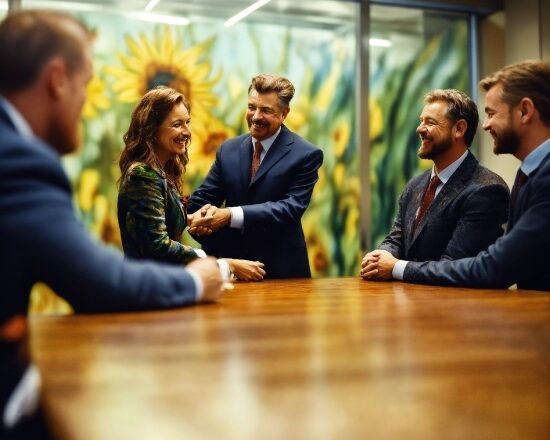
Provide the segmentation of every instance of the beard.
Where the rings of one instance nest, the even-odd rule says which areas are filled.
[[[493,137],[494,145],[493,149],[494,153],[498,155],[503,154],[511,154],[515,153],[518,149],[520,143],[519,136],[515,130],[509,125],[499,134],[492,132],[491,133]]]
[[[423,145],[421,145],[417,152],[418,156],[422,159],[428,159],[432,160],[442,153],[450,149],[453,142],[450,134],[444,138],[439,141],[434,141],[433,138],[427,138],[427,140],[431,141],[431,148],[427,149],[423,148]]]

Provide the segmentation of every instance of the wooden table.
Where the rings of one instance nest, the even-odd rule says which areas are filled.
[[[59,439],[364,439],[550,439],[550,294],[541,292],[447,288],[391,283],[366,282],[355,278],[240,283],[218,303],[159,312],[83,316],[35,317],[31,320],[33,355],[43,374],[45,409]]]

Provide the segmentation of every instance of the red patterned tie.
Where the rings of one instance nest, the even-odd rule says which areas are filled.
[[[512,189],[511,196],[511,204],[512,208],[514,207],[516,203],[517,197],[521,188],[527,179],[527,177],[525,173],[520,168],[517,173],[515,181]]]
[[[262,150],[262,146],[260,142],[256,141],[254,149],[254,151],[251,168],[251,179],[253,179],[257,172],[259,168],[260,164],[260,159]]]
[[[423,196],[422,201],[413,226],[413,233],[422,218],[435,197],[435,193],[438,186],[441,182],[438,176],[434,175],[431,179],[427,188]]]

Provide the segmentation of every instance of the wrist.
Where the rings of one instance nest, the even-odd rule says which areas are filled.
[[[229,226],[231,225],[232,215],[232,210],[229,208],[225,208],[226,212],[226,220],[225,224]]]

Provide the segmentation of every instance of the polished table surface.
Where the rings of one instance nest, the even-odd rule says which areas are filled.
[[[478,290],[363,281],[358,278],[271,281],[239,284],[217,303],[157,312],[47,317],[38,315],[31,319],[31,351],[43,375],[44,403],[48,418],[60,439],[479,439],[550,439],[550,294],[530,291]]]

